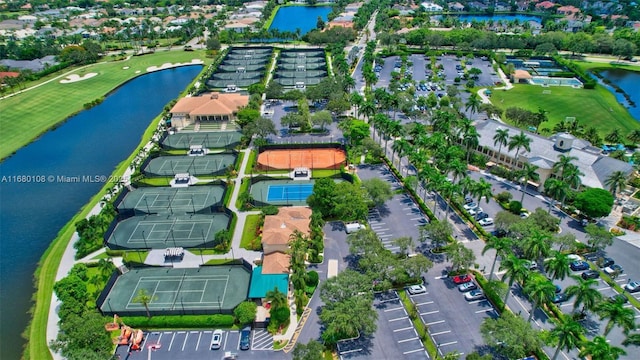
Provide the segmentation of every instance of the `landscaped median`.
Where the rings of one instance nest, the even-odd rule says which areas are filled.
[[[418,313],[418,311],[415,305],[409,298],[406,293],[403,289],[398,289],[397,291],[400,298],[404,305],[407,310],[409,316],[423,344],[429,355],[432,359],[436,359],[438,354],[436,346],[432,339],[429,335],[427,326],[423,323]]]

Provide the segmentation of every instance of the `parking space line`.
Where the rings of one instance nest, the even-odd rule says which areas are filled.
[[[482,313],[489,312],[495,310],[492,308],[488,308],[490,309],[486,309],[475,311],[475,313]]]
[[[459,343],[457,341],[453,341],[451,342],[440,344],[438,345],[439,347],[451,345]]]
[[[404,331],[408,330],[413,329],[413,326],[409,326],[411,327],[402,328],[393,330],[393,332],[397,332]]]
[[[486,299],[480,299],[482,300],[477,300],[468,302],[468,304],[475,304],[486,301]]]
[[[599,291],[603,291],[609,289],[610,289],[612,288],[608,286],[606,287],[596,289]]]
[[[394,311],[402,309],[404,309],[404,307],[403,306],[399,307],[390,309],[385,309],[384,312]],[[393,299],[394,301],[398,299]]]
[[[431,323],[426,323],[427,326],[435,325],[436,324],[443,323],[446,321],[444,320],[438,320],[440,321],[429,322]]]
[[[168,351],[171,351],[172,345],[175,338],[176,333],[174,333],[176,332],[172,333],[172,337],[169,345]]]
[[[424,302],[415,304],[416,306],[427,305],[432,304],[435,302],[431,301],[426,301],[428,302]]]
[[[403,352],[404,355],[409,354],[421,351],[424,351],[424,348],[419,348],[421,349],[418,349],[410,351]]]
[[[196,343],[196,348],[195,350],[197,351],[199,347],[200,341],[202,337],[202,333],[200,331],[198,338],[197,345]]]
[[[188,338],[189,334],[189,332],[186,332],[185,338],[182,346],[181,351],[184,351]]]
[[[560,307],[564,307],[573,306],[573,304],[571,303],[566,303],[561,305],[560,306]]]
[[[362,351],[362,348],[358,348],[360,349],[356,349],[345,351],[340,353],[340,355],[350,354],[351,353],[358,352]]]
[[[411,341],[419,339],[419,337],[415,337],[411,338],[402,340],[399,340],[398,343],[402,343]]]
[[[433,336],[435,336],[443,334],[451,333],[451,330],[446,330],[448,331],[443,331],[435,333],[430,334]]]
[[[422,220],[425,218],[421,217],[416,217],[418,218],[413,218],[409,220],[415,221],[413,220]]]
[[[387,321],[389,322],[393,322],[401,320],[408,319],[408,316],[404,316],[404,317],[397,318],[389,320]]]
[[[427,312],[423,313],[420,313],[421,316],[428,315],[436,313],[440,312],[438,311],[440,310],[436,310]]]

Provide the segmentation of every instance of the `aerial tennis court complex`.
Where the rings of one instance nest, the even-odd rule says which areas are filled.
[[[303,148],[299,149],[282,149],[264,150],[258,155],[257,164],[258,169],[263,170],[272,170],[293,169],[303,167],[314,169],[339,169],[346,165],[346,155],[343,149],[336,148]]]
[[[262,180],[251,185],[250,192],[254,200],[258,203],[274,205],[306,205],[306,199],[313,193],[314,180]]]
[[[162,215],[134,216],[118,222],[110,233],[108,231],[107,243],[110,249],[165,249],[170,247],[197,248],[212,248],[216,245],[215,236],[219,231],[228,229],[231,217],[225,213],[215,213],[206,215],[184,215],[180,216]]]
[[[205,148],[231,148],[236,146],[240,141],[242,137],[241,133],[237,131],[214,131],[202,132],[181,131],[173,134],[167,134],[165,138],[161,141],[162,147],[166,149],[183,149],[187,150],[194,145],[199,145]]]
[[[274,78],[280,84],[287,87],[296,87],[300,88],[309,85],[317,85],[321,80],[327,76],[327,71],[326,56],[323,49],[282,49],[278,58],[277,69]]]
[[[148,307],[151,314],[160,315],[204,314],[219,313],[230,313],[238,304],[247,299],[250,280],[250,271],[243,265],[226,265],[222,266],[205,266],[198,268],[177,269],[171,268],[140,268],[129,271],[119,276],[111,288],[107,287],[101,297],[102,302],[98,305],[102,313],[106,315],[113,315],[144,316],[146,312],[144,305],[135,301],[137,294],[144,289],[151,297]]]
[[[206,83],[210,88],[219,89],[231,88],[232,85],[238,88],[247,89],[251,84],[259,83],[266,74],[267,68],[271,58],[273,50],[273,47],[234,47],[228,53],[209,80]]]
[[[118,211],[122,214],[128,210],[133,211],[133,214],[175,214],[200,213],[209,213],[214,212],[214,208],[221,206],[226,188],[222,185],[208,185],[206,186],[193,186],[185,188],[157,187],[141,187],[127,193],[122,200],[117,206]]]
[[[224,153],[222,154],[216,154],[201,156],[162,156],[151,159],[144,167],[143,171],[146,176],[173,176],[180,173],[188,173],[195,176],[209,175],[214,176],[224,174],[230,166],[234,166],[238,156],[234,153]]]

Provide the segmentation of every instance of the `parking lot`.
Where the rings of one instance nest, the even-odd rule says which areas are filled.
[[[395,291],[375,294],[374,307],[378,313],[377,330],[372,336],[362,336],[356,339],[340,342],[337,347],[341,359],[389,359],[393,358],[410,359],[424,359],[428,356],[406,310]]]
[[[273,352],[273,337],[264,329],[254,329],[251,335],[251,350],[245,351],[240,351],[240,332],[236,330],[227,330],[223,331],[221,348],[217,350],[210,350],[213,336],[213,330],[154,331],[146,333],[140,351],[129,352],[129,346],[119,346],[116,350],[116,354],[121,359],[148,359],[151,351],[153,360],[208,359],[220,359],[228,352],[241,354],[243,358],[266,359],[282,359],[284,354],[280,352]]]
[[[428,224],[427,216],[420,210],[418,206],[408,194],[405,193],[395,196],[384,204],[369,211],[368,220],[370,227],[378,236],[385,247],[395,253],[399,252],[399,248],[393,244],[393,240],[402,237],[411,237],[414,241],[414,245],[418,245],[420,236],[419,227]],[[390,182],[393,192],[401,187],[398,181],[388,168],[384,165],[368,166],[358,166],[358,176],[363,180],[375,178],[381,179]]]
[[[465,300],[464,293],[459,291],[450,278],[432,275],[444,271],[444,264],[437,264],[430,272],[429,280],[426,293],[413,295],[409,295],[411,300],[416,306],[422,320],[429,327],[429,332],[441,355],[452,352],[467,354],[478,350],[485,345],[479,331],[480,325],[486,317],[497,318],[498,314],[486,299],[470,301]]]

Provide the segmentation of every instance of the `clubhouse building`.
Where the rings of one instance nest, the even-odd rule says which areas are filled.
[[[216,123],[220,125],[226,125],[236,120],[236,115],[239,109],[248,105],[249,100],[249,96],[238,93],[225,93],[214,92],[204,94],[200,96],[182,98],[170,109],[172,126],[181,129],[191,125],[198,127],[201,123]]]
[[[499,164],[515,169],[522,169],[524,163],[529,163],[538,167],[537,172],[540,178],[538,183],[529,182],[531,186],[541,189],[547,179],[553,176],[552,171],[554,165],[561,155],[578,158],[573,162],[583,174],[581,181],[583,186],[594,188],[607,188],[605,181],[614,171],[622,171],[629,176],[633,171],[633,165],[604,155],[601,149],[592,145],[587,141],[577,138],[570,134],[564,133],[558,133],[548,138],[525,131],[526,136],[531,139],[529,151],[522,149],[518,152],[518,159],[514,159],[516,155],[516,149],[509,150],[508,146],[496,144],[493,138],[498,129],[507,129],[509,133],[509,138],[519,134],[523,130],[492,120],[476,122],[476,127],[479,137],[476,151],[488,157],[490,161]]]

